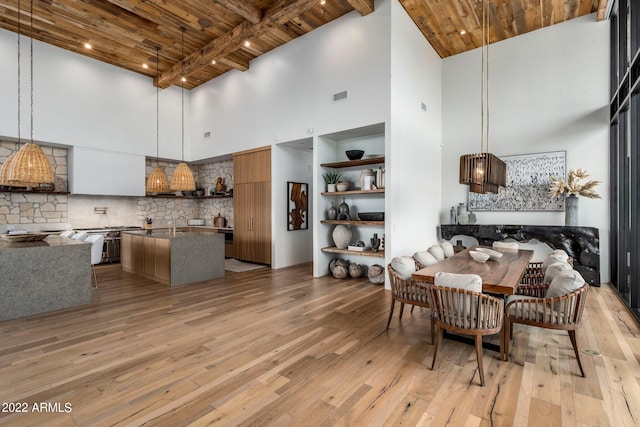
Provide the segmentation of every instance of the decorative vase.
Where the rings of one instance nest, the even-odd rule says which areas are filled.
[[[380,246],[381,242],[379,238],[378,237],[377,233],[374,233],[373,237],[370,239],[371,243],[371,247],[373,252],[377,252]]]
[[[351,241],[352,235],[352,231],[347,226],[343,225],[337,225],[334,229],[332,233],[332,237],[336,248],[341,249],[346,249]]]
[[[469,210],[468,217],[468,224],[476,224],[477,220],[476,214],[470,211]]]
[[[573,226],[578,225],[578,214],[579,200],[577,196],[573,194],[566,196],[565,203],[565,225],[569,226]]]
[[[467,213],[466,203],[459,203],[458,207],[457,208],[457,216],[459,216]]]
[[[345,199],[343,196],[343,201],[338,207],[338,219],[341,220],[351,220],[350,215],[350,209],[348,203],[347,205]]]
[[[327,186],[327,192],[336,192],[336,184],[334,183],[328,183]]]
[[[375,184],[375,180],[376,174],[373,170],[374,169],[364,169],[361,171],[360,178],[360,182],[361,190],[369,190],[373,189],[372,184]]]
[[[337,217],[337,210],[334,205],[334,201],[333,203],[332,201],[331,206],[328,210],[327,214],[327,218],[330,220],[335,220]]]

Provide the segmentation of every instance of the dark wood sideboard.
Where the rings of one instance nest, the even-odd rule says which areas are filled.
[[[474,225],[440,225],[441,238],[449,240],[457,235],[470,236],[478,240],[479,244],[491,246],[494,241],[501,241],[510,238],[520,242],[527,242],[534,240],[545,243],[554,249],[564,249],[574,260],[574,268],[582,275],[586,282],[593,286],[600,286],[600,262],[599,239],[599,229],[592,227],[565,226],[525,225],[508,225],[476,224]]]

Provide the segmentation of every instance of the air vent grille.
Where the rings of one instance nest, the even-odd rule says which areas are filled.
[[[333,94],[333,102],[336,102],[346,100],[348,97],[348,91],[344,91],[336,93]]]

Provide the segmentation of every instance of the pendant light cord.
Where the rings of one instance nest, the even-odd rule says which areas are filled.
[[[184,161],[184,32],[185,30],[183,26],[181,29],[181,51],[182,59],[181,64],[182,62],[181,81],[181,116],[182,148],[182,161]]]
[[[490,117],[490,111],[489,88],[489,56],[490,34],[490,23],[489,6],[488,2],[486,8],[486,25],[487,29],[486,40],[487,41],[486,46],[486,140],[486,149],[488,154],[490,152],[489,147],[489,139]]]
[[[490,23],[489,19],[488,6],[485,0],[482,0],[482,34],[481,57],[481,138],[481,154],[485,148],[487,153],[489,152],[489,117],[490,113],[489,100],[489,55],[490,33]]]
[[[159,165],[159,87],[158,83],[159,73],[159,47],[156,47],[156,155],[156,161],[158,167]]]
[[[33,0],[30,0],[30,32],[31,30],[30,39],[30,142],[33,143],[34,142],[33,135],[33,129],[34,95],[34,84],[33,61]]]
[[[18,20],[17,24],[18,34],[17,45],[18,49],[17,56],[18,61],[17,68],[18,75],[17,84],[17,100],[18,112],[17,116],[18,130],[18,140],[16,144],[16,149],[19,149],[19,144],[21,140],[21,75],[21,18],[20,20],[21,12],[21,4],[20,0],[18,0]]]

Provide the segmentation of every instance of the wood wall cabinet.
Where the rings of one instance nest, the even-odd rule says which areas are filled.
[[[266,264],[271,264],[271,150],[269,146],[257,149],[234,154],[234,247],[235,257],[242,260]]]

